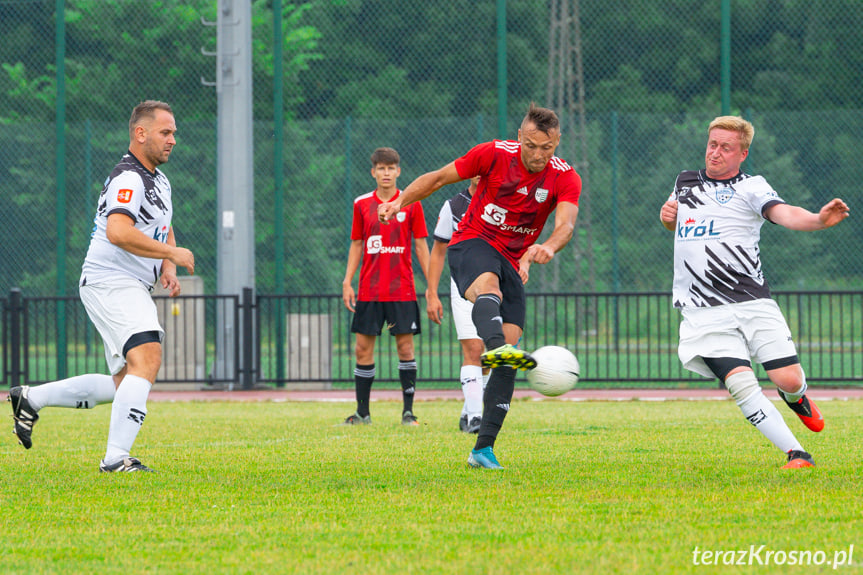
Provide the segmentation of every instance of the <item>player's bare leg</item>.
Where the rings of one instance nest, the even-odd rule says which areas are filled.
[[[799,418],[807,428],[815,432],[823,430],[825,422],[822,413],[813,400],[806,395],[808,387],[801,365],[798,363],[775,369],[766,370],[767,375],[776,386],[780,396],[788,406]]]

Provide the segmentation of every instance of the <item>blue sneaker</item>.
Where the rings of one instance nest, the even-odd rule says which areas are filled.
[[[478,468],[480,467],[490,469],[504,469],[498,462],[490,445],[479,450],[474,449],[471,452],[468,459],[468,463],[471,467]]]

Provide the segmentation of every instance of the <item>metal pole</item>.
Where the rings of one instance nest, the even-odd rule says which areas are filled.
[[[620,210],[619,201],[619,184],[618,180],[619,164],[619,130],[618,113],[613,110],[612,115],[611,137],[612,155],[612,226],[613,248],[613,292],[617,294],[620,290],[619,239],[619,214]],[[615,350],[619,350],[619,306],[618,295],[613,297],[614,334]]]
[[[730,57],[730,45],[731,9],[730,0],[722,0],[721,5],[721,61],[720,65],[721,73],[721,109],[722,115],[730,115],[730,71],[731,66]]]
[[[65,0],[55,0],[55,68],[56,89],[55,122],[56,154],[55,158],[56,192],[55,212],[57,240],[56,249],[56,296],[61,297],[65,295],[66,267],[66,240],[67,236],[66,223],[66,177],[65,154],[66,150],[65,129]],[[67,378],[67,363],[66,350],[67,346],[65,302],[59,299],[56,318],[57,340],[56,354],[57,364],[57,379]]]
[[[497,58],[498,94],[498,138],[504,140],[507,136],[507,71],[506,14],[506,0],[497,0]]]
[[[251,0],[218,0],[217,92],[218,104],[217,176],[218,250],[217,293],[223,295],[240,295],[244,288],[255,289],[253,145],[252,129]],[[235,363],[237,356],[229,351],[237,348],[233,343],[241,336],[229,313],[223,313],[218,319],[223,347],[217,350],[216,367],[218,376],[223,379],[236,371]]]
[[[10,315],[9,319],[10,331],[10,340],[9,344],[10,352],[10,361],[9,384],[10,388],[22,385],[22,365],[26,365],[22,360],[22,313],[23,309],[22,296],[22,292],[20,288],[11,288],[9,298],[9,307]]]
[[[255,380],[255,362],[253,345],[254,335],[254,313],[256,306],[254,300],[254,290],[250,288],[243,288],[241,304],[242,314],[241,318],[242,324],[242,347],[241,376],[240,374],[242,388],[245,390],[250,390],[254,388]]]
[[[275,234],[275,294],[282,294],[285,290],[285,235],[283,222],[284,218],[283,160],[284,124],[283,84],[283,51],[282,0],[273,0],[273,41],[274,85],[273,97],[274,113],[274,202],[275,216],[274,220]],[[285,377],[285,351],[284,340],[285,322],[282,298],[277,298],[275,323],[276,339],[276,373],[277,385],[282,387]]]
[[[344,211],[346,220],[345,225],[347,230],[351,230],[352,220],[352,215],[353,195],[351,187],[352,157],[352,118],[349,114],[345,121],[345,162],[344,185],[344,192],[346,200],[346,208]]]

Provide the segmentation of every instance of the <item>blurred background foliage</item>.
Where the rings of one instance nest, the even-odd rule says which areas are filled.
[[[506,133],[499,133],[498,44],[495,3],[460,0],[322,0],[281,3],[283,94],[285,148],[283,158],[274,158],[273,2],[252,0],[255,151],[256,282],[259,293],[338,294],[346,260],[352,199],[374,188],[368,157],[377,146],[392,146],[402,154],[401,185],[456,158],[478,142],[500,137],[513,138],[529,102],[551,105],[550,87],[562,81],[550,73],[551,2],[518,0],[506,1]],[[178,146],[164,169],[174,187],[177,242],[193,250],[208,291],[216,289],[216,92],[201,82],[215,77],[215,61],[201,52],[216,50],[216,0],[67,0],[64,5],[65,43],[65,178],[67,235],[57,238],[56,0],[0,0],[0,215],[6,233],[0,267],[0,291],[19,286],[32,296],[74,291],[91,229],[97,192],[128,144],[127,123],[132,106],[147,98],[170,101],[178,120]],[[564,138],[557,154],[579,168],[589,183],[575,240],[549,267],[534,266],[528,288],[532,291],[670,291],[672,238],[658,222],[658,211],[680,170],[702,168],[707,124],[720,113],[721,2],[619,0],[614,4],[580,1],[585,127],[563,113]],[[857,0],[731,0],[731,111],[753,121],[757,130],[746,172],[763,174],[785,200],[815,211],[831,197],[844,197],[855,210],[863,120],[863,5]],[[763,229],[764,269],[774,289],[860,288],[863,229],[851,223],[810,235],[767,224]],[[285,285],[275,285],[275,227],[285,228]],[[430,232],[442,202],[460,188],[453,185],[423,202]],[[283,163],[285,213],[274,213],[273,165]],[[65,242],[65,277],[57,279],[58,242]],[[583,158],[578,137],[585,138],[587,155]]]

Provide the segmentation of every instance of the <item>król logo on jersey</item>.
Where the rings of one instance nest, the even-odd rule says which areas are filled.
[[[538,203],[542,203],[547,200],[548,194],[548,190],[543,188],[537,188],[535,192],[535,198]]]
[[[153,238],[162,243],[166,243],[168,235],[168,226],[160,226],[162,227],[155,230]]]
[[[715,220],[702,220],[697,222],[692,218],[688,218],[682,223],[678,222],[677,231],[677,238],[683,240],[697,240],[712,239],[721,235],[718,231],[714,230]]]
[[[396,219],[399,223],[403,223],[406,219],[406,215],[404,211],[399,211],[396,215]]]
[[[119,189],[117,197],[117,201],[120,203],[128,203],[131,201],[133,192],[131,189]]]
[[[382,242],[382,235],[373,235],[368,238],[366,242],[366,254],[402,254],[405,250],[405,246],[384,246]]]
[[[729,202],[733,197],[735,193],[734,188],[717,188],[715,191],[715,197],[717,201],[721,204],[725,204]]]

